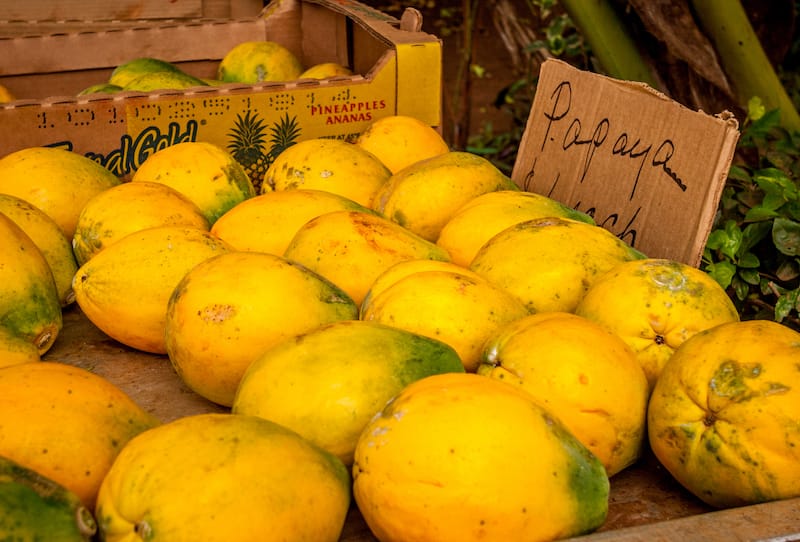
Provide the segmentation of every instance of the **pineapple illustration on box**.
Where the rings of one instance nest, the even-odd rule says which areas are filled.
[[[270,127],[258,113],[248,109],[244,114],[238,114],[234,125],[228,133],[230,139],[227,147],[235,159],[243,166],[252,182],[257,194],[261,192],[261,186],[264,175],[272,161],[286,148],[296,143],[301,133],[296,117],[290,117],[287,113]]]

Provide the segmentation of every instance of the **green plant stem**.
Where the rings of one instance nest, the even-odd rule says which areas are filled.
[[[714,44],[726,74],[736,90],[739,105],[746,109],[748,101],[755,96],[759,97],[768,109],[780,109],[781,125],[785,128],[793,131],[800,130],[800,116],[777,75],[762,46],[740,2],[733,0],[692,0],[692,4],[699,21]]]
[[[623,23],[607,0],[561,0],[561,4],[590,47],[593,54],[598,60],[604,72],[613,78],[644,82],[654,88],[660,88],[658,80],[650,66],[640,52]]]

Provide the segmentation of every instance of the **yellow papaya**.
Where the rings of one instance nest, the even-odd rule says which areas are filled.
[[[175,189],[161,183],[143,181],[134,183],[127,182],[99,193],[88,201],[80,213],[72,241],[73,250],[78,264],[83,265],[95,254],[128,234],[153,227],[166,226],[185,226],[208,230],[209,226],[208,221],[198,207],[187,197]]]
[[[230,49],[224,56],[218,65],[217,79],[226,82],[233,82],[253,84],[268,81],[289,81],[297,79],[304,70],[300,59],[286,47],[274,41],[266,40],[253,40],[240,43]]]
[[[71,240],[67,238],[63,231],[53,219],[42,210],[30,203],[18,197],[7,194],[0,194],[0,211],[17,224],[33,241],[39,249],[47,262],[55,281],[60,303],[64,308],[74,302],[74,293],[72,287],[72,282],[78,266],[71,244]]]
[[[239,385],[232,407],[234,413],[257,415],[294,430],[307,439],[337,456],[347,465],[351,465],[357,437],[373,416],[406,385],[425,376],[446,372],[464,372],[463,366],[457,352],[445,343],[391,326],[370,322],[353,320],[336,322],[321,326],[297,338],[282,341],[258,356],[248,367]]]
[[[55,281],[51,269],[42,253],[31,238],[13,221],[0,211],[0,254],[4,255],[0,268],[0,325],[16,336],[21,337],[35,345],[40,355],[48,351],[63,327],[62,310]]]
[[[319,216],[309,221],[299,229],[285,250],[284,257],[295,261],[322,275],[344,290],[357,304],[361,304],[372,282],[389,267],[401,261],[415,259],[430,259],[448,261],[449,257],[445,250],[413,233],[394,222],[372,213],[353,211],[334,211]]]
[[[608,514],[609,480],[600,461],[568,431],[558,418],[542,407],[529,393],[500,381],[472,373],[444,373],[423,378],[409,384],[370,421],[357,442],[353,470],[353,495],[368,526],[378,540],[392,540],[480,542],[488,540],[505,541],[552,541],[590,532],[602,526]]]
[[[166,308],[165,336],[167,353],[178,374],[189,387],[200,395],[219,404],[230,406],[242,375],[252,361],[264,351],[282,340],[307,332],[321,325],[336,321],[357,318],[358,307],[346,293],[329,281],[303,267],[281,257],[266,253],[233,251],[204,261],[188,271],[176,286]]]
[[[96,194],[120,183],[120,179],[105,167],[89,158],[75,152],[55,147],[28,147],[8,154],[0,159],[0,192],[21,198],[41,209],[59,225],[68,239],[72,239],[79,214],[86,202]]]
[[[643,254],[600,226],[561,217],[544,217],[518,223],[497,233],[479,249],[469,266],[471,270],[516,296],[523,302],[531,313],[552,311],[573,312],[593,283],[606,272],[621,263],[645,258]]]
[[[76,494],[57,482],[0,455],[0,532],[9,540],[24,542],[40,540],[50,542],[89,542],[97,531],[97,525],[91,510],[84,505]]]
[[[156,354],[166,354],[165,334],[167,303],[174,289],[186,273],[203,260],[230,250],[229,246],[203,229],[181,226],[160,226],[139,231],[127,235],[97,254],[78,269],[74,284],[77,304],[89,320],[110,337],[132,348]]]
[[[465,151],[449,151],[416,162],[394,173],[374,196],[372,207],[387,218],[403,226],[429,241],[435,242],[443,226],[460,207],[481,194],[499,190],[519,190],[515,183],[486,158]]]
[[[373,196],[391,176],[390,170],[372,153],[352,143],[342,140],[323,138],[313,138],[293,144],[282,151],[270,165],[265,174],[261,186],[261,194],[273,191],[300,189],[309,189],[322,190],[335,193],[352,200],[366,207],[371,207]]]
[[[328,191],[306,189],[267,192],[245,201],[235,206],[218,219],[211,228],[211,232],[238,250],[266,252],[277,255],[283,255],[289,243],[299,228],[311,219],[327,212],[345,210],[373,212],[367,208],[346,197]]]
[[[491,283],[482,277],[456,271],[439,270],[413,272],[387,286],[362,306],[361,319],[391,325],[444,342],[454,348],[459,355],[466,370],[474,373],[479,364],[483,344],[500,327],[528,315],[525,305],[513,295]]]
[[[43,361],[12,366],[0,369],[0,455],[35,471],[74,492],[86,507],[92,511],[100,484],[117,454],[133,436],[160,423],[119,388],[104,378],[82,368],[55,361]]]
[[[181,70],[178,66],[172,63],[158,58],[150,57],[138,57],[127,61],[115,67],[108,80],[108,84],[119,87],[123,87],[127,85],[133,80],[145,74],[157,72],[180,72]]]
[[[543,195],[517,190],[500,190],[479,195],[461,206],[448,220],[440,230],[436,243],[446,249],[455,263],[468,267],[478,250],[492,237],[501,231],[515,224],[537,218],[562,217],[594,224],[594,220],[588,215],[571,208]]]
[[[165,184],[183,194],[197,206],[211,225],[224,213],[239,203],[255,195],[255,190],[251,181],[244,169],[226,150],[212,143],[200,141],[185,141],[161,149],[147,157],[131,178],[131,182],[155,182]]]
[[[338,459],[283,426],[255,416],[210,413],[185,416],[140,434],[128,443],[116,459],[103,482],[98,497],[96,513],[101,539],[107,542],[129,542],[137,539],[152,542],[262,542],[266,540],[304,540],[322,542],[335,542],[340,539],[351,501],[349,472]]]

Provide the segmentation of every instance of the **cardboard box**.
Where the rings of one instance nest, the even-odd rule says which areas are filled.
[[[316,137],[353,138],[377,118],[397,114],[412,115],[435,127],[441,122],[441,40],[421,31],[421,15],[409,8],[400,21],[353,0],[275,0],[256,17],[233,20],[158,22],[115,21],[69,24],[60,32],[56,22],[27,26],[27,31],[47,29],[48,33],[26,34],[24,24],[5,23],[4,38],[0,36],[0,83],[8,88],[19,100],[0,106],[0,156],[30,146],[59,146],[91,157],[125,179],[149,156],[160,148],[183,141],[198,140],[212,142],[235,153],[257,183],[274,156],[290,143]],[[76,96],[82,89],[107,80],[114,67],[134,58],[146,56],[169,60],[196,77],[213,78],[220,60],[236,44],[250,40],[273,40],[289,48],[306,66],[333,61],[352,68],[354,75],[325,80],[305,80],[251,85],[231,84],[180,90]]]

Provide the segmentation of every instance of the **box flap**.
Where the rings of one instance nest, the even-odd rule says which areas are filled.
[[[523,189],[542,194],[592,215],[596,222],[651,257],[667,258],[698,266],[711,228],[739,136],[737,120],[727,111],[715,116],[689,109],[642,83],[623,81],[579,70],[563,61],[547,60],[542,66],[534,100],[511,177]]]
[[[441,120],[441,104],[437,99],[428,99],[442,96],[442,63],[441,48],[439,43],[428,42],[416,44],[397,44],[397,115],[412,115],[429,124],[435,126],[439,125]],[[424,70],[419,69],[424,66]]]

